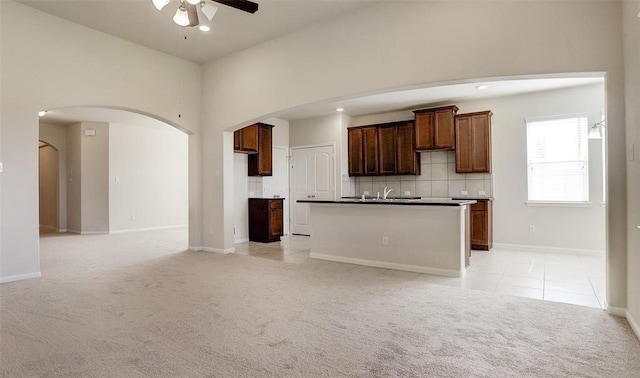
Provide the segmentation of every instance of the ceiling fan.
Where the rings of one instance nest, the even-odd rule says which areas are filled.
[[[193,27],[199,25],[198,12],[199,8],[210,22],[219,8],[210,3],[215,2],[225,5],[250,13],[255,13],[258,9],[258,4],[248,0],[212,0],[208,1],[204,0],[180,0],[180,3],[176,12],[173,18],[173,21],[180,26],[186,26]],[[158,10],[162,10],[171,0],[152,0],[153,4]]]

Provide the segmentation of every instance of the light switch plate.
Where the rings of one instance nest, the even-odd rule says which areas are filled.
[[[255,192],[249,192],[249,196],[255,196]]]
[[[411,195],[411,192],[409,191],[404,191],[404,195],[407,196]]]
[[[486,195],[486,192],[484,191],[480,191],[479,190],[478,195],[482,196]]]
[[[369,191],[364,191],[363,194],[365,195],[369,195],[370,194]]]

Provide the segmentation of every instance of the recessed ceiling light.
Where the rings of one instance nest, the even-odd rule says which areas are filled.
[[[343,112],[344,110],[344,108],[336,108],[335,110],[338,112]]]
[[[44,115],[48,112],[44,110],[43,110],[38,112],[39,117],[45,116]]]
[[[207,25],[200,25],[199,24],[198,29],[203,32],[207,32],[210,31],[210,27]]]
[[[488,87],[488,85],[483,84],[481,85],[476,86],[476,88],[480,90],[487,89]]]

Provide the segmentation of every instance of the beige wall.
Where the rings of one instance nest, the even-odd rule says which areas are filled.
[[[78,233],[82,232],[82,211],[81,198],[82,194],[81,179],[81,162],[82,158],[81,151],[81,124],[77,123],[67,127],[66,131],[67,161],[67,181],[68,181],[66,194],[67,196],[67,227],[68,231]]]
[[[58,181],[59,155],[57,150],[49,145],[44,145],[39,148],[39,221],[40,227],[48,230],[57,231],[58,227]]]
[[[627,270],[628,283],[627,290],[627,307],[630,314],[635,323],[635,331],[640,336],[640,275],[640,129],[640,63],[640,19],[635,16],[640,10],[640,1],[625,1],[623,9],[625,76],[626,115],[628,163],[627,169],[628,179],[628,240],[629,244]],[[635,147],[635,156],[631,161],[631,153]]]
[[[225,163],[231,158],[231,149],[224,145],[225,132],[296,106],[323,101],[417,86],[484,78],[583,72],[604,72],[606,76],[610,152],[609,181],[617,185],[610,189],[608,219],[609,303],[614,306],[626,307],[626,288],[627,222],[624,107],[624,77],[621,26],[622,3],[617,2],[476,2],[385,2],[372,5],[209,63],[204,66],[203,117],[204,132],[203,177],[203,224],[213,230],[202,239],[205,245],[221,249],[233,247],[233,229],[223,225],[232,223],[233,215],[224,199],[234,188],[219,186],[217,175],[224,175],[224,181],[232,183],[233,165]]]
[[[107,106],[132,110],[149,115],[190,132],[190,209],[190,237],[193,245],[199,245],[200,181],[200,164],[201,142],[199,132],[201,120],[201,87],[200,66],[46,14],[9,0],[0,2],[0,75],[2,79],[0,160],[4,165],[4,171],[0,176],[1,233],[0,238],[0,282],[39,276],[39,258],[37,185],[38,110],[74,106]]]

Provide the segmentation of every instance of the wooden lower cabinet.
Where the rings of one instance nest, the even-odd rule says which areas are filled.
[[[470,223],[471,237],[471,248],[475,250],[491,250],[493,241],[492,216],[492,200],[477,200],[477,203],[471,205]]]
[[[249,241],[268,242],[280,241],[280,238],[283,234],[283,204],[284,198],[249,198]]]

